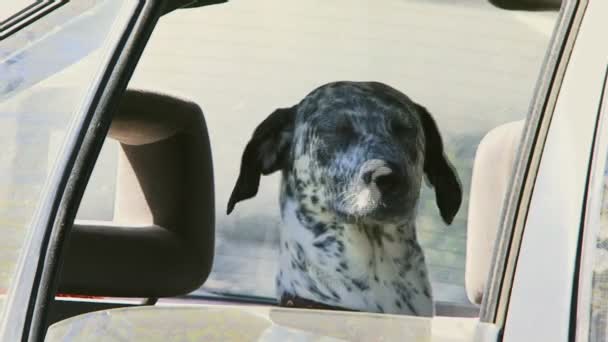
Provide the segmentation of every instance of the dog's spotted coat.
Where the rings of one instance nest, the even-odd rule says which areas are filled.
[[[261,175],[282,170],[280,201],[283,225],[280,234],[280,259],[276,285],[279,298],[287,294],[330,305],[360,311],[428,316],[434,315],[432,292],[423,252],[417,240],[415,225],[416,211],[423,174],[435,189],[439,210],[445,222],[450,223],[460,207],[462,192],[457,176],[444,154],[440,134],[430,114],[402,93],[384,84],[375,82],[335,82],[317,88],[295,106],[277,110],[259,125],[244,152],[239,177],[228,206],[229,214],[237,202],[255,196]]]

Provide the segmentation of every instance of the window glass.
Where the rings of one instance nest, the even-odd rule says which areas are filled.
[[[2,149],[0,156],[0,254],[0,318],[3,311],[4,300],[12,284],[17,262],[21,253],[41,199],[45,194],[44,189],[55,166],[67,133],[73,122],[86,107],[86,99],[95,89],[98,74],[102,71],[108,50],[102,49],[116,24],[118,15],[127,8],[132,8],[133,3],[116,0],[96,1],[71,1],[28,26],[0,41],[0,145]]]
[[[434,192],[424,184],[419,204],[417,231],[429,267],[435,300],[469,306],[464,287],[464,272],[469,190],[474,156],[478,143],[489,130],[504,123],[520,120],[526,116],[557,14],[553,11],[539,12],[507,11],[495,8],[486,0],[448,1],[440,0],[328,1],[238,0],[217,6],[175,11],[161,19],[131,80],[131,87],[159,90],[185,97],[198,103],[205,113],[212,145],[216,187],[216,255],[212,274],[197,294],[209,293],[270,299],[275,297],[275,278],[278,262],[278,242],[281,225],[279,210],[279,173],[263,177],[257,197],[240,203],[231,215],[226,216],[226,206],[238,175],[242,152],[256,126],[276,108],[294,105],[320,84],[339,80],[380,81],[399,89],[431,112],[442,134],[447,154],[457,170],[464,192],[462,205],[451,226],[444,225],[437,209]],[[105,201],[102,209],[92,190],[87,192],[80,217],[94,220],[111,217],[112,199]],[[99,172],[98,184],[112,184],[113,165]],[[108,164],[115,160],[114,147],[107,145],[106,149]]]

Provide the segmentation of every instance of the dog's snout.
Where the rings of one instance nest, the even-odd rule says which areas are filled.
[[[390,192],[397,189],[396,188],[400,185],[401,179],[397,173],[391,171],[391,173],[378,176],[375,180],[376,185],[381,192],[385,193]]]
[[[363,164],[361,171],[361,178],[364,184],[367,186],[375,185],[381,192],[387,192],[392,190],[400,184],[402,178],[397,168],[394,164],[380,160],[371,160]]]
[[[362,174],[362,178],[365,184],[369,185],[372,183],[384,182],[383,181],[388,178],[392,178],[394,175],[394,171],[390,167],[382,166],[376,169],[365,171]]]

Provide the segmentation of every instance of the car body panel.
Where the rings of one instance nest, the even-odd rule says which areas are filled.
[[[606,320],[599,317],[606,314],[603,286],[605,282],[600,275],[604,274],[607,265],[605,242],[606,220],[606,202],[608,195],[608,64],[604,78],[603,94],[598,125],[595,138],[595,142],[586,201],[583,236],[580,240],[580,263],[578,269],[578,292],[576,300],[576,335],[577,341],[588,341],[590,336],[601,335],[600,331],[606,331]]]
[[[589,1],[562,84],[547,137],[530,205],[529,212],[523,236],[508,309],[504,341],[536,340],[541,341],[558,341],[567,340],[570,332],[571,308],[576,258],[593,138],[596,127],[608,52],[608,45],[603,43],[608,26],[605,16],[608,11],[608,1]]]
[[[601,275],[605,274],[606,264],[605,232],[606,228],[606,199],[608,199],[608,170],[606,162],[608,158],[608,69],[608,65],[604,78],[603,96],[601,104],[600,116],[595,137],[595,142],[586,201],[583,236],[580,240],[580,263],[578,269],[578,291],[576,301],[576,323],[576,339],[580,341],[598,340],[597,336],[601,336],[606,329],[606,320],[602,318],[606,313],[603,285],[606,283]]]

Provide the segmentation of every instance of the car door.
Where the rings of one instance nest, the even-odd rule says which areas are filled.
[[[539,115],[533,117],[539,122],[535,126],[536,140],[526,147],[526,139],[522,148],[532,150],[530,163],[518,165],[517,174],[526,175],[522,183],[516,175],[511,198],[503,215],[503,223],[496,249],[492,274],[481,315],[481,321],[492,322],[502,330],[500,334],[502,341],[565,341],[574,339],[579,319],[577,315],[577,294],[580,289],[577,278],[579,272],[582,231],[588,223],[584,215],[589,206],[588,188],[593,181],[592,172],[595,163],[602,163],[594,146],[601,135],[598,130],[604,93],[607,51],[602,36],[606,29],[606,2],[590,0],[565,2],[562,12],[562,19],[568,19],[567,12],[572,14],[567,21],[562,20],[562,27],[553,38],[557,52],[549,56],[546,70],[554,75],[539,87],[549,95],[532,109]],[[515,186],[521,187],[519,193]]]
[[[42,338],[47,304],[54,291],[54,275],[57,271],[57,259],[60,251],[53,243],[64,234],[64,223],[73,219],[75,213],[68,204],[79,200],[83,190],[78,185],[86,181],[107,127],[112,107],[126,86],[126,81],[156,21],[166,7],[162,1],[123,0],[75,1],[44,2],[2,3],[0,9],[0,72],[0,143],[3,151],[0,160],[0,254],[0,341],[38,340]]]
[[[606,299],[606,272],[607,260],[606,250],[608,246],[606,242],[608,205],[608,165],[606,164],[608,147],[607,134],[608,124],[606,107],[607,103],[608,65],[604,75],[604,82],[601,101],[599,106],[597,127],[594,142],[594,146],[589,175],[582,231],[582,235],[579,241],[579,262],[577,273],[576,291],[573,295],[572,329],[577,341],[604,341],[608,336],[608,327]]]

